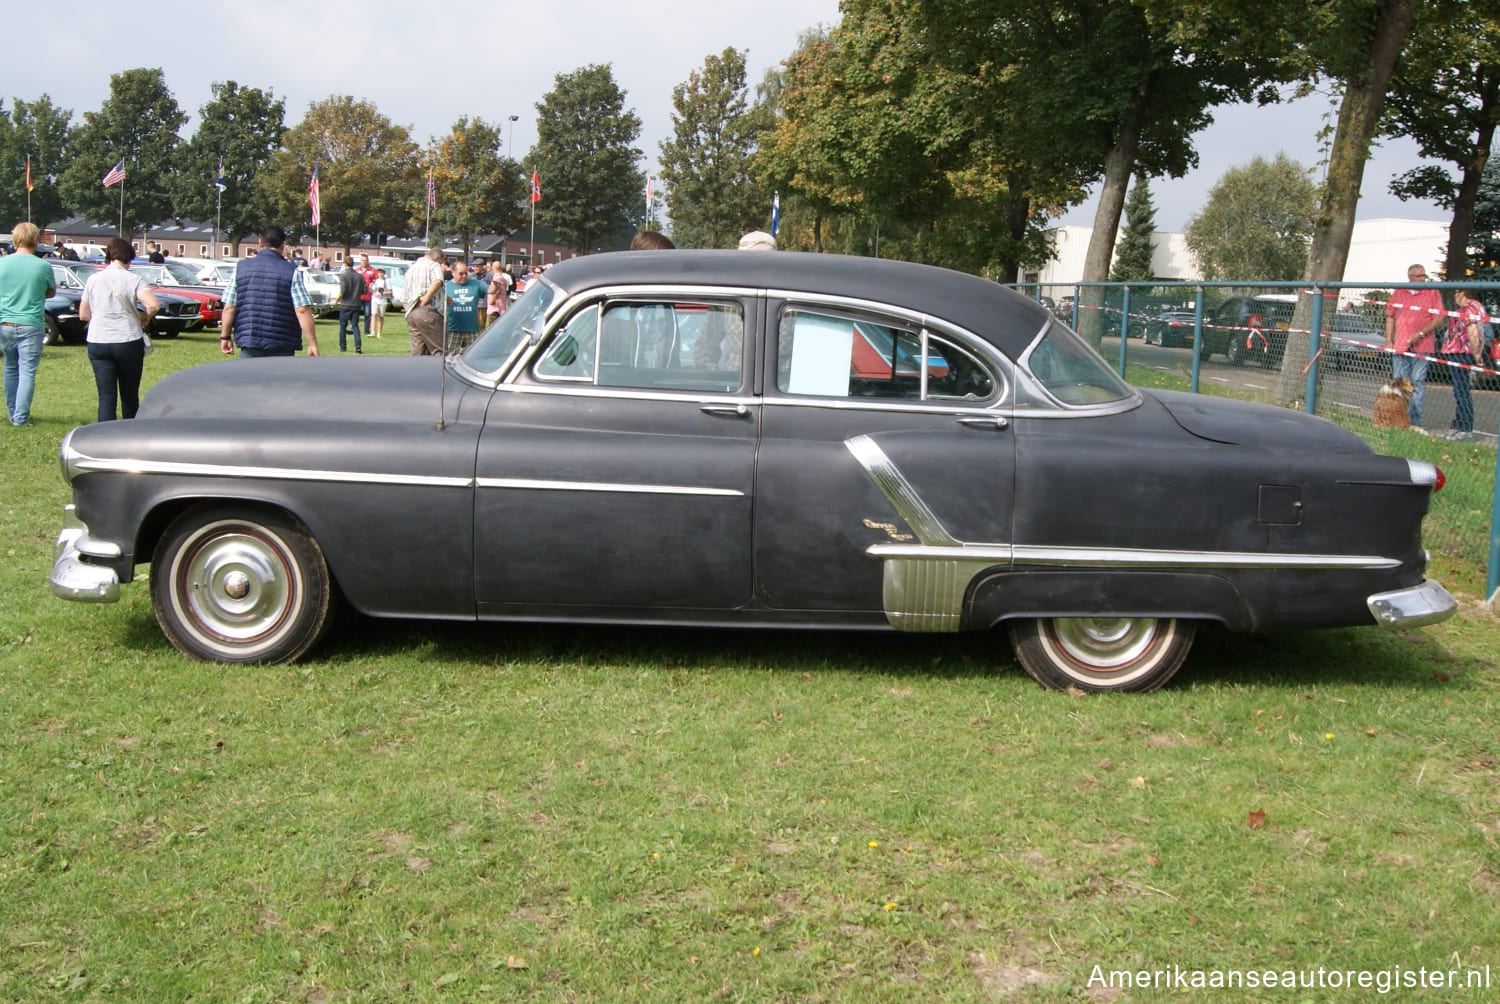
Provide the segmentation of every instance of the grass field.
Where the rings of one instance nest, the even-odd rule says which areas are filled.
[[[1002,638],[411,624],[345,618],[313,657],[295,666],[224,668],[180,658],[157,631],[143,581],[110,607],[52,600],[44,585],[67,488],[56,471],[60,436],[93,415],[94,391],[82,348],[46,349],[31,429],[0,428],[0,702],[0,1000],[13,1001],[1122,1000],[1209,999],[1226,991],[1104,986],[1110,970],[1255,977],[1235,1000],[1369,1000],[1393,980],[1396,999],[1491,1000],[1500,984],[1500,684],[1497,619],[1468,594],[1459,617],[1435,628],[1389,634],[1373,628],[1270,637],[1204,630],[1184,671],[1154,695],[1087,698],[1040,691],[1015,664]],[[148,380],[217,355],[214,332],[161,342],[147,362]],[[1438,577],[1477,593],[1473,565],[1439,556]],[[405,353],[400,320],[366,354]],[[1315,984],[1265,990],[1265,971]],[[336,336],[323,323],[319,343],[336,353]],[[1471,969],[1490,987],[1463,987]]]

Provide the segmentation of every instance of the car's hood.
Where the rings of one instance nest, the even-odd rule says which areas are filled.
[[[1328,451],[1357,454],[1373,453],[1371,447],[1354,434],[1328,421],[1290,409],[1207,395],[1157,390],[1143,390],[1142,394],[1159,402],[1182,428],[1193,435],[1209,441],[1251,447],[1270,447]]]
[[[208,419],[252,418],[321,421],[422,422],[438,418],[441,369],[437,357],[333,358],[299,356],[290,358],[224,359],[171,374],[155,384],[142,403],[138,418],[197,417]],[[450,406],[462,387],[450,372],[446,389]]]

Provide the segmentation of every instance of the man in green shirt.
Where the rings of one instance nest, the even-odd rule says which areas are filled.
[[[16,252],[0,259],[0,348],[4,355],[4,389],[7,412],[13,426],[31,426],[30,410],[45,331],[45,300],[55,292],[55,281],[51,266],[35,254],[40,230],[29,221],[15,225],[11,238]]]
[[[456,351],[465,347],[473,341],[479,330],[479,321],[485,311],[487,290],[486,284],[469,276],[468,262],[458,261],[452,266],[453,277],[444,287],[447,310],[448,351]]]

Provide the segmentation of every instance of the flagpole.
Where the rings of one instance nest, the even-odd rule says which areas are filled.
[[[31,199],[32,184],[31,179],[31,163],[29,154],[27,158],[26,173],[27,207],[27,222],[31,222],[32,218]]]
[[[424,247],[430,246],[430,226],[431,210],[434,196],[432,167],[430,165],[424,196],[424,210],[425,214],[424,235]]]
[[[123,218],[124,214],[124,203],[126,180],[123,175],[120,184],[121,189],[120,196],[120,211],[118,233],[121,238],[125,237]]]
[[[213,245],[210,256],[211,261],[219,260],[220,254],[218,243],[221,224],[222,195],[223,189],[222,183],[223,179],[223,165],[221,156],[218,174],[215,179],[216,195],[216,212]]]
[[[536,263],[537,255],[535,245],[535,207],[538,200],[537,185],[537,171],[534,167],[531,177],[531,182],[529,196],[531,214],[530,235],[530,263],[533,267]]]

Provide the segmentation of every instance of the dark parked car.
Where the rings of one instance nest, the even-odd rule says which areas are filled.
[[[148,562],[154,610],[167,639],[189,656],[229,663],[295,660],[321,639],[336,601],[371,616],[475,621],[540,620],[670,625],[892,629],[911,632],[1008,631],[1022,665],[1046,687],[1144,691],[1160,685],[1182,665],[1200,621],[1250,631],[1374,624],[1409,627],[1449,617],[1455,601],[1427,577],[1420,525],[1443,475],[1431,464],[1378,454],[1352,433],[1306,414],[1222,398],[1133,389],[1046,308],[985,279],[925,266],[857,257],[726,251],[655,251],[574,258],[551,269],[460,356],[219,362],[168,375],[153,387],[135,420],[83,426],[66,434],[60,459],[73,493],[50,582],[62,598],[109,602]]]
[[[1287,332],[1291,324],[1298,297],[1290,294],[1264,294],[1250,297],[1232,297],[1220,304],[1203,323],[1203,346],[1199,355],[1205,359],[1215,354],[1223,354],[1232,365],[1243,365],[1248,362],[1271,367],[1277,366],[1285,350]]]
[[[1384,350],[1385,342],[1384,332],[1360,314],[1341,311],[1333,314],[1331,327],[1325,324],[1320,364],[1338,371],[1348,370],[1371,375],[1378,375],[1383,380],[1389,377],[1391,356]]]
[[[1147,321],[1144,338],[1148,343],[1164,347],[1192,346],[1194,337],[1196,312],[1190,311],[1167,311]]]
[[[82,297],[83,288],[89,276],[104,267],[88,263],[53,260],[52,265],[56,288],[55,296],[47,301],[47,327],[44,344],[82,344],[86,339],[87,327],[78,314],[78,304]],[[152,289],[159,302],[160,309],[149,330],[154,337],[174,338],[195,324],[202,325],[198,301]]]

